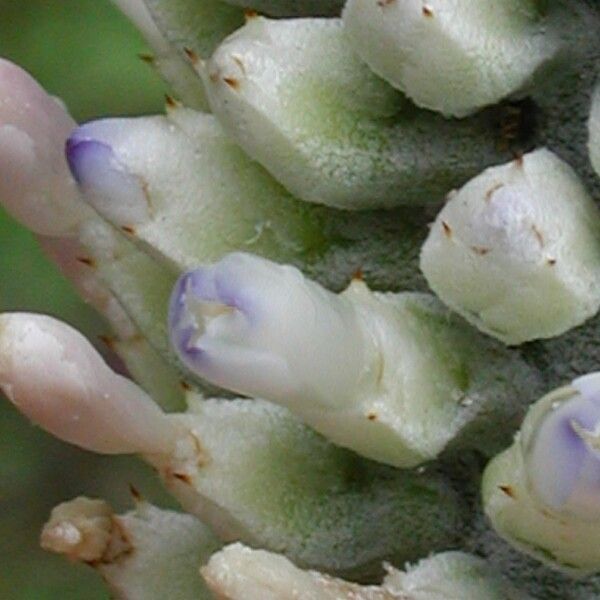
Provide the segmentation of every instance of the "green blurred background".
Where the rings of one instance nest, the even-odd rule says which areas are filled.
[[[45,553],[38,548],[39,531],[53,505],[81,494],[106,497],[119,509],[130,508],[128,484],[133,484],[147,497],[163,505],[168,502],[151,472],[135,459],[99,457],[60,443],[28,423],[0,396],[0,600],[95,600],[109,597],[97,575],[86,567],[67,564],[64,560]],[[78,122],[108,115],[136,115],[162,111],[165,90],[157,75],[137,57],[147,49],[140,36],[107,0],[0,0],[0,55],[19,64],[31,73],[49,92],[62,98]],[[54,315],[74,325],[95,341],[105,327],[92,310],[79,301],[69,285],[43,257],[32,236],[0,210],[0,309],[37,311]]]

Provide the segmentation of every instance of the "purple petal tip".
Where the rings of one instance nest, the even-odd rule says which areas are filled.
[[[85,186],[90,170],[100,163],[110,163],[114,158],[114,153],[111,147],[106,144],[93,139],[82,137],[78,129],[66,140],[65,150],[66,158],[70,169],[73,176],[80,186]]]

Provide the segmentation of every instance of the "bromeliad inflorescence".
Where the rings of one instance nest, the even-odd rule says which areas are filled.
[[[169,82],[178,100],[169,99],[164,116],[104,119],[77,126],[60,103],[48,96],[27,73],[4,60],[0,64],[0,202],[37,235],[43,247],[110,324],[131,380],[113,371],[79,333],[50,317],[20,313],[0,315],[0,388],[30,420],[64,441],[102,454],[136,453],[152,466],[186,513],[155,509],[137,493],[134,511],[118,516],[104,501],[79,498],[56,507],[42,534],[42,547],[96,567],[119,598],[188,600],[218,598],[422,600],[502,600],[525,598],[589,600],[600,595],[599,569],[600,395],[598,369],[600,286],[600,218],[594,199],[600,189],[599,8],[588,0],[416,1],[370,0],[250,1],[246,11],[234,0],[116,0],[156,53],[145,57]]]

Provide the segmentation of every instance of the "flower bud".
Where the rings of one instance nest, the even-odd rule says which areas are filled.
[[[552,567],[576,575],[600,572],[600,373],[593,373],[576,379],[568,385],[553,391],[532,405],[512,446],[491,461],[484,474],[482,489],[484,509],[496,531],[518,549],[537,558]]]
[[[85,199],[101,216],[133,240],[149,248],[150,253],[163,259],[168,265],[183,270],[221,257],[226,253],[241,248],[283,260],[305,260],[322,249],[324,239],[321,215],[292,198],[228,138],[214,117],[184,108],[177,108],[162,116],[121,119],[103,119],[82,125],[73,132],[67,144],[67,159]]]
[[[49,96],[30,75],[17,66],[0,58],[0,95],[2,99],[0,106],[0,202],[13,217],[38,234],[56,236],[72,234],[85,214],[86,207],[79,201],[79,195],[64,158],[64,142],[76,124],[59,101]]]
[[[181,361],[197,376],[224,388],[284,405],[329,439],[373,459],[403,467],[413,466],[438,455],[449,442],[472,430],[469,444],[495,447],[503,429],[494,424],[486,437],[474,433],[480,415],[491,426],[496,419],[507,424],[515,420],[537,387],[537,375],[518,358],[456,320],[433,298],[425,294],[380,294],[371,292],[362,281],[355,280],[344,293],[336,295],[310,280],[294,267],[280,265],[253,255],[233,253],[211,266],[201,267],[182,276],[172,294],[168,321],[172,344]]]
[[[180,431],[140,388],[131,381],[113,372],[104,362],[99,354],[83,336],[67,325],[47,316],[21,313],[6,313],[0,316],[0,387],[12,403],[33,422],[62,440],[96,452],[111,454],[130,453],[160,454],[170,452]]]
[[[580,324],[595,314],[600,306],[600,212],[572,168],[549,150],[540,149],[510,163],[487,169],[450,197],[434,223],[421,253],[421,268],[431,288],[445,303],[483,331],[509,344],[519,344],[525,341],[556,336]]]
[[[484,106],[495,103],[507,96],[521,90],[558,51],[562,45],[558,23],[565,25],[560,19],[551,20],[540,8],[535,0],[497,0],[490,4],[479,0],[460,0],[450,3],[443,0],[404,0],[400,2],[366,2],[362,0],[350,0],[345,6],[343,20],[353,49],[376,73],[409,96],[417,105],[440,112],[447,116],[462,117]]]
[[[545,402],[545,411],[537,416],[535,422],[528,426],[523,441],[528,478],[532,491],[540,502],[555,511],[581,519],[599,520],[600,513],[600,373],[594,373],[572,380],[570,393],[566,390],[555,397],[551,403]]]
[[[290,403],[301,403],[308,398],[316,398],[324,405],[335,405],[352,395],[363,370],[365,340],[358,326],[356,313],[349,300],[339,297],[306,278],[295,268],[276,264],[248,254],[233,253],[214,265],[192,271],[180,278],[172,296],[169,318],[172,342],[181,359],[193,372],[218,385],[245,394],[283,399]]]
[[[418,110],[397,91],[376,76],[354,53],[340,19],[306,19],[272,20],[256,17],[226,39],[216,50],[202,72],[211,109],[236,142],[299,199],[342,209],[358,209],[439,202],[450,188],[461,183],[501,157],[495,146],[492,128],[478,119],[461,122],[450,122],[429,112]]]

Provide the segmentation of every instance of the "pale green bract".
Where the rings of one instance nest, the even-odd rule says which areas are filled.
[[[107,321],[113,333],[104,340],[136,383],[113,370],[78,332],[48,316],[17,313],[0,315],[0,388],[26,417],[60,439],[97,453],[135,453],[153,467],[184,512],[163,511],[136,497],[136,510],[121,517],[102,501],[79,498],[56,508],[42,534],[43,547],[95,566],[117,598],[128,600],[297,599],[444,600],[591,600],[600,596],[598,541],[600,428],[598,316],[600,152],[600,9],[594,0],[347,0],[205,0],[114,0],[147,39],[152,55],[143,55],[173,88],[164,115],[96,120],[77,127],[65,108],[16,65],[0,63],[0,203],[35,234],[45,252]]]
[[[429,284],[442,300],[481,330],[509,344],[519,344],[532,339],[554,337],[578,325],[595,314],[600,306],[600,212],[573,170],[550,151],[541,149],[504,165],[488,169],[451,196],[433,225],[421,254],[421,267]]]
[[[449,116],[461,117],[523,90],[546,64],[557,54],[561,47],[559,21],[562,15],[557,3],[538,2],[534,0],[506,0],[502,2],[489,2],[477,0],[405,0],[399,1],[349,0],[345,7],[343,17],[352,46],[371,68],[395,87],[405,92],[417,105],[437,111]]]
[[[369,71],[353,52],[339,19],[268,20],[256,17],[223,42],[202,71],[211,108],[231,135],[251,157],[258,161],[300,199],[345,209],[354,209],[440,202],[447,190],[503,156],[495,147],[491,124],[482,119],[452,123],[423,111],[418,110],[397,92]]]

